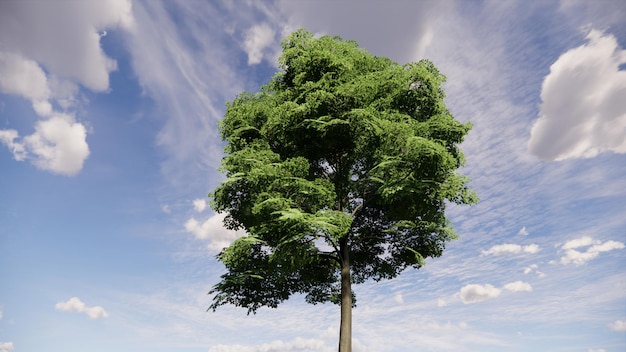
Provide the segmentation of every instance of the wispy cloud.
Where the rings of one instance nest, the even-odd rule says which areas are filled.
[[[534,244],[523,246],[515,244],[502,244],[500,245],[496,245],[482,252],[483,255],[495,255],[512,254],[527,253],[531,254],[539,252],[539,246],[536,244]]]
[[[526,228],[525,226],[523,227],[518,231],[518,235],[526,236],[530,234],[529,233]]]

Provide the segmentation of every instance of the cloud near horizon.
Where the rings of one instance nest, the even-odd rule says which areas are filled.
[[[328,349],[322,340],[316,339],[305,339],[297,337],[293,341],[287,342],[277,340],[259,345],[255,346],[237,345],[217,345],[210,348],[208,352],[272,352],[295,351],[327,351]]]

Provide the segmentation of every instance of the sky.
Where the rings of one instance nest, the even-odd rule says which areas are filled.
[[[207,293],[225,271],[214,255],[240,235],[222,228],[222,215],[212,213],[207,195],[225,178],[217,169],[225,147],[216,128],[228,102],[243,91],[257,91],[277,70],[281,39],[301,26],[318,35],[335,35],[354,40],[374,55],[389,57],[401,64],[427,58],[447,77],[445,102],[456,119],[474,124],[462,147],[468,160],[463,170],[482,201],[473,206],[448,206],[447,214],[461,237],[449,243],[442,257],[428,260],[421,270],[408,270],[395,279],[353,286],[359,302],[353,312],[353,351],[558,351],[609,352],[626,350],[626,2],[617,0],[379,1],[211,1],[189,0],[28,1],[2,0],[0,12],[0,352],[62,352],[140,351],[226,352],[336,351],[340,308],[332,304],[310,305],[297,295],[275,309],[263,308],[248,317],[245,309],[229,306],[207,313],[212,298]]]

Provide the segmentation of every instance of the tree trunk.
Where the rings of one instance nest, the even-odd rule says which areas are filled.
[[[341,263],[341,318],[339,344],[339,352],[351,352],[351,348],[352,306],[351,277],[350,272],[350,249],[346,238],[340,239]]]

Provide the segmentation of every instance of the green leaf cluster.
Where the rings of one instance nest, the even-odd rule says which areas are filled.
[[[341,246],[349,246],[352,278],[355,283],[393,278],[408,267],[420,268],[426,258],[441,256],[446,242],[457,237],[445,214],[445,203],[471,204],[477,201],[476,194],[467,187],[468,179],[456,171],[465,161],[459,146],[472,126],[454,119],[444,104],[443,75],[427,60],[401,65],[383,57],[372,56],[353,41],[327,36],[316,38],[306,30],[298,30],[282,42],[281,70],[257,93],[244,92],[227,105],[225,117],[220,124],[221,136],[227,143],[222,169],[228,178],[212,193],[212,208],[227,215],[225,223],[229,229],[243,229],[248,233],[220,253],[217,258],[225,264],[227,272],[213,289],[214,296],[213,309],[226,303],[246,307],[251,313],[262,306],[275,307],[294,293],[304,293],[310,303],[336,301],[340,277]]]

